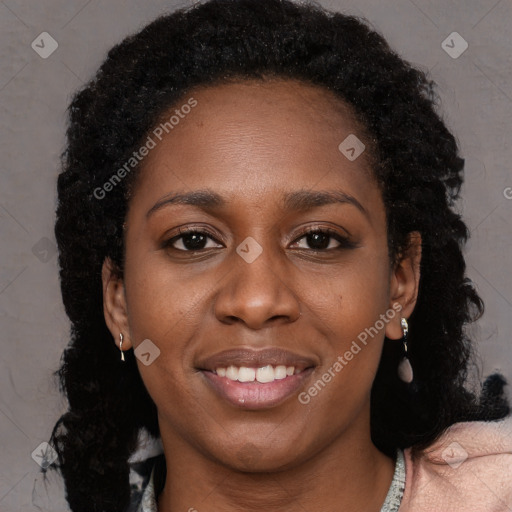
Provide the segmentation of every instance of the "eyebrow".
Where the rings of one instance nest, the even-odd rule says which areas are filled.
[[[342,191],[324,190],[319,191],[303,190],[297,190],[299,191],[289,192],[282,195],[281,200],[284,209],[294,211],[305,211],[322,206],[332,204],[351,204],[361,211],[365,216],[369,217],[369,214],[359,201],[352,196]],[[227,200],[217,193],[209,189],[203,189],[190,192],[166,195],[158,201],[146,214],[146,218],[149,218],[152,214],[166,206],[174,204],[189,205],[195,206],[205,210],[212,210],[221,208],[227,204]]]

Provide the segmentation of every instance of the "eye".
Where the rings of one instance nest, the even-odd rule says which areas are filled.
[[[355,244],[351,242],[348,238],[333,230],[326,228],[321,229],[317,228],[307,229],[306,234],[304,234],[294,242],[294,245],[299,244],[297,248],[302,249],[308,249],[315,251],[325,251],[335,249],[351,248],[355,247]],[[302,245],[300,244],[303,240]]]
[[[180,234],[164,242],[164,247],[173,249],[184,252],[191,252],[218,247],[222,247],[209,232],[187,228],[178,230]],[[214,243],[209,244],[209,241]]]
[[[357,246],[345,236],[334,230],[326,228],[321,229],[317,228],[310,228],[291,245],[299,249],[307,249],[317,252],[354,247]],[[192,228],[183,228],[178,230],[179,235],[173,237],[164,242],[163,247],[173,249],[180,252],[194,252],[209,249],[223,247],[212,234],[206,231]]]

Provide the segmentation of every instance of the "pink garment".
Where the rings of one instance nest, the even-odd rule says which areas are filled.
[[[399,512],[512,512],[512,415],[502,420],[487,422],[463,422],[452,425],[443,436],[416,458],[412,457],[410,449],[404,450],[406,470],[406,485]]]

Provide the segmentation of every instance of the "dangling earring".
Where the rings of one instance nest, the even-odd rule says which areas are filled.
[[[411,383],[413,379],[413,370],[409,360],[407,356],[407,345],[408,327],[408,323],[406,319],[402,317],[401,321],[401,325],[403,334],[403,341],[404,349],[405,353],[399,364],[398,369],[398,375],[401,380],[407,383]]]
[[[125,361],[123,349],[122,351],[123,335],[122,333],[119,334],[120,338],[120,343],[119,347],[121,352],[121,360],[124,361]]]

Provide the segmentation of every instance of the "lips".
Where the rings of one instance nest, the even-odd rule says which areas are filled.
[[[277,348],[254,350],[240,348],[227,350],[216,354],[199,362],[197,367],[202,372],[209,387],[220,397],[235,407],[246,409],[266,409],[277,406],[294,394],[302,387],[304,382],[312,373],[317,363],[312,358]]]
[[[301,371],[312,366],[316,366],[316,362],[312,358],[294,353],[277,347],[267,349],[253,350],[240,348],[226,350],[200,361],[197,366],[200,370],[216,371],[217,368],[222,367],[226,368],[230,366],[253,368],[261,368],[270,365],[275,367],[280,366],[290,367],[292,366],[297,370]]]

